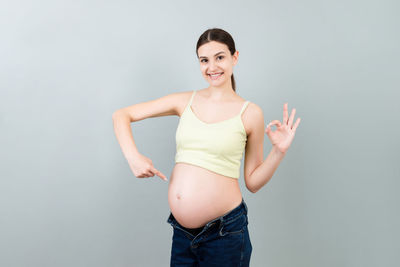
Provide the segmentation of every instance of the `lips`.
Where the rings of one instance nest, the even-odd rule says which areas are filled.
[[[222,76],[223,72],[218,72],[220,73],[216,73],[208,74],[209,77],[213,80],[217,79]]]

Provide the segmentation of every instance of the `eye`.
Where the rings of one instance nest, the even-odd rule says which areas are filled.
[[[207,59],[203,59],[199,61],[201,62],[204,63],[202,62],[207,62]],[[223,56],[218,56],[217,59],[219,59],[220,57],[221,60],[225,57]]]

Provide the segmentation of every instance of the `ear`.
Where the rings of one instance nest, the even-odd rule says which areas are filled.
[[[238,60],[239,51],[236,50],[234,54],[232,55],[233,59],[233,65],[236,65]]]

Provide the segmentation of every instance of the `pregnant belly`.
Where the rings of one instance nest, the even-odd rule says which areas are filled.
[[[171,211],[177,221],[183,226],[189,228],[197,228],[203,226],[208,222],[227,213],[239,205],[242,200],[239,184],[237,179],[228,177],[215,173],[204,168],[189,164],[183,163],[177,163],[174,168],[171,175],[168,191],[168,200]]]

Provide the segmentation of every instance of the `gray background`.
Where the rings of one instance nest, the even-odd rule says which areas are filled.
[[[240,183],[243,196],[249,207],[249,228],[253,249],[251,266],[364,266],[399,266],[399,195],[398,139],[399,135],[399,9],[399,1],[207,1],[47,1],[2,1],[0,8],[0,87],[1,166],[0,195],[0,266],[14,267],[19,266],[168,266],[172,239],[172,228],[166,222],[169,212],[167,195],[168,183],[157,177],[146,179],[134,178],[114,136],[111,116],[116,109],[176,92],[204,88],[208,85],[201,75],[195,53],[197,38],[209,27],[221,27],[232,34],[239,52],[239,61],[234,70],[238,94],[262,107],[266,122],[282,118],[283,103],[288,102],[302,120],[290,149],[270,182],[254,195],[244,187],[242,164]],[[140,152],[153,160],[154,165],[169,177],[174,163],[177,116],[149,118],[132,124],[133,134]],[[264,159],[272,146],[265,134]]]

